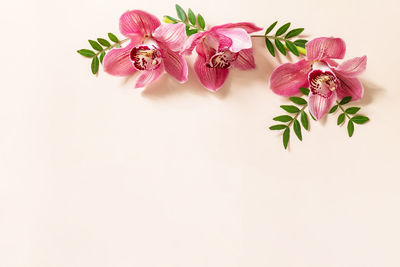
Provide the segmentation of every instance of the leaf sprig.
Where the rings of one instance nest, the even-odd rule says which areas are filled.
[[[305,45],[308,41],[304,39],[300,39],[292,40],[292,38],[299,36],[304,30],[304,28],[296,28],[289,30],[291,23],[289,22],[285,24],[278,28],[275,34],[271,35],[272,30],[276,27],[278,21],[273,22],[265,31],[264,35],[252,35],[255,37],[264,37],[266,46],[271,55],[275,57],[276,53],[275,48],[282,54],[285,56],[287,55],[287,50],[296,56],[298,56],[301,54],[306,54]]]
[[[107,51],[111,50],[111,49],[116,47],[120,47],[122,43],[126,42],[129,38],[123,40],[119,40],[113,33],[108,33],[108,36],[109,40],[114,44],[112,44],[107,40],[103,38],[97,38],[97,41],[93,40],[88,40],[89,43],[93,50],[89,49],[81,49],[77,51],[80,54],[85,57],[90,58],[92,59],[91,64],[91,70],[94,75],[98,73],[100,63],[102,64]]]
[[[189,36],[194,34],[200,31],[204,31],[206,25],[203,17],[200,13],[196,16],[194,12],[189,8],[187,13],[181,6],[180,7],[177,3],[175,6],[178,19],[171,16],[166,16],[165,15],[163,21],[167,23],[171,23],[173,24],[181,22],[185,24],[186,26],[186,35]]]
[[[288,113],[293,114],[293,117],[287,114],[278,116],[273,118],[274,121],[282,122],[282,124],[277,124],[268,128],[271,130],[284,130],[282,135],[283,145],[286,150],[290,139],[290,127],[292,126],[294,132],[298,139],[302,142],[302,135],[301,124],[305,130],[309,131],[309,121],[307,113],[306,114],[305,109],[308,105],[308,101],[301,97],[290,97],[289,100],[299,106],[291,105],[281,105],[280,107]],[[305,95],[309,95],[309,89],[305,88],[300,88],[300,91]],[[298,118],[300,115],[300,123]]]
[[[369,118],[365,116],[361,115],[357,115],[357,113],[360,109],[360,107],[352,107],[344,108],[343,105],[347,104],[351,101],[352,97],[348,96],[343,98],[340,102],[336,101],[336,105],[332,107],[329,113],[334,113],[339,108],[341,111],[337,119],[337,125],[342,126],[345,122],[347,117],[348,120],[347,125],[347,130],[349,137],[352,137],[354,132],[354,123],[357,124],[363,124],[369,121]]]

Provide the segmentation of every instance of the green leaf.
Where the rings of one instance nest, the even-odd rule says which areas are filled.
[[[348,123],[347,128],[348,133],[349,137],[353,137],[352,136],[354,132],[354,124],[351,119]]]
[[[108,33],[108,36],[111,41],[117,43],[119,42],[118,38],[112,33]]]
[[[297,39],[299,40],[295,40],[294,43],[296,46],[300,47],[305,48],[305,46],[308,41],[303,39]]]
[[[275,45],[278,50],[284,55],[286,56],[286,50],[283,44],[277,39],[275,39]]]
[[[190,36],[198,32],[198,29],[189,29],[191,28],[187,26],[186,29],[186,35],[189,36]]]
[[[296,135],[300,141],[302,141],[302,137],[301,128],[299,121],[296,119],[295,119],[293,124],[293,128]]]
[[[363,124],[367,122],[368,120],[369,122],[369,118],[365,116],[358,115],[356,116],[355,116],[351,119],[354,123],[359,124]]]
[[[298,113],[300,111],[296,106],[290,105],[281,105],[280,107],[286,111],[290,113]]]
[[[189,8],[188,13],[188,18],[190,23],[194,26],[196,25],[196,17],[192,10]]]
[[[268,128],[271,130],[281,130],[287,128],[287,125],[281,124],[276,124],[278,125],[274,125]]]
[[[200,27],[200,28],[204,30],[204,29],[206,25],[205,26],[205,21],[202,15],[200,14],[198,14],[197,18],[198,24]]]
[[[273,119],[273,120],[283,122],[288,122],[292,120],[292,117],[288,115],[280,115],[282,116],[278,116],[274,118]]]
[[[309,95],[310,90],[308,88],[302,87],[298,89],[302,92],[301,93],[307,96]]]
[[[307,104],[307,101],[300,97],[289,97],[289,100],[296,104],[301,105],[303,105]]]
[[[93,49],[97,50],[98,51],[102,51],[103,49],[100,44],[93,40],[88,40]]]
[[[164,22],[170,24],[174,24],[180,21],[170,16],[164,16],[163,19]]]
[[[271,32],[278,22],[279,21],[276,21],[270,25],[267,29],[265,33],[265,35],[266,35]]]
[[[350,102],[352,98],[351,96],[346,96],[348,97],[344,97],[340,102],[340,105],[342,105],[346,104]]]
[[[311,114],[313,113],[309,112],[310,115],[315,122],[316,120],[316,118]]]
[[[279,36],[283,34],[287,31],[290,26],[291,23],[287,23],[285,24],[278,29],[275,35],[275,36]]]
[[[283,135],[283,144],[285,149],[287,148],[290,137],[290,131],[289,127],[287,127],[284,132]]]
[[[338,105],[333,106],[330,110],[329,113],[333,113],[338,109]]]
[[[100,62],[102,65],[104,57],[106,54],[106,53],[104,50],[100,55],[99,59],[100,57]]]
[[[342,124],[345,120],[345,115],[346,114],[342,113],[338,116],[337,122],[337,126],[338,125]]]
[[[294,55],[299,56],[299,52],[297,48],[293,43],[289,41],[285,41],[286,46]]]
[[[288,39],[296,36],[300,34],[304,31],[304,28],[298,28],[294,29],[290,31],[286,34],[285,39]]]
[[[265,40],[266,45],[268,50],[273,57],[275,57],[275,50],[273,45],[271,41],[266,37]]]
[[[301,113],[301,122],[304,128],[307,130],[309,129],[309,123],[307,114],[303,111]]]
[[[98,38],[97,41],[102,45],[105,47],[110,47],[111,45],[107,40],[102,38]]]
[[[360,107],[349,107],[351,108],[347,108],[345,111],[346,113],[351,114],[356,114],[360,109]]]
[[[93,57],[91,64],[91,69],[93,74],[96,74],[98,72],[99,66],[99,61],[98,57]]]
[[[181,21],[185,22],[187,20],[187,16],[185,11],[184,11],[182,7],[177,4],[175,5],[177,14],[179,19],[181,19]]]
[[[86,49],[83,49],[76,51],[83,56],[87,57],[91,57],[90,58],[94,56],[95,56],[95,52],[91,50]]]

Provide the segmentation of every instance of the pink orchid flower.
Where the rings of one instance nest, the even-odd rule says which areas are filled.
[[[253,54],[251,38],[249,33],[259,31],[263,28],[256,27],[253,23],[242,22],[244,23],[231,23],[213,27],[206,31],[194,34],[187,39],[185,46],[185,53],[190,55],[195,47],[198,55],[194,65],[195,72],[203,85],[208,89],[212,91],[217,91],[224,83],[229,73],[229,68],[234,67],[242,70],[246,70],[255,68],[255,64]]]
[[[310,91],[309,102],[309,108],[311,113],[316,119],[320,119],[323,115],[327,113],[335,103],[337,99],[341,99],[347,96],[351,96],[353,100],[359,100],[363,95],[364,89],[357,76],[365,70],[367,62],[367,56],[353,58],[340,64],[340,65],[332,59],[343,59],[345,54],[346,47],[344,41],[339,38],[316,38],[306,44],[306,50],[307,58],[300,61],[294,64],[290,63],[283,64],[273,71],[270,80],[270,88],[277,94],[284,96],[293,96],[299,94],[299,87],[309,87]]]
[[[138,10],[126,11],[120,18],[119,27],[122,34],[130,39],[130,43],[124,48],[113,49],[104,57],[104,70],[111,75],[122,76],[126,76],[131,75],[136,72],[140,72],[135,87],[137,88],[144,87],[155,80],[165,71],[180,82],[185,82],[187,79],[188,71],[187,64],[182,54],[183,50],[183,46],[186,39],[185,26],[183,23],[161,25],[159,19],[152,15],[144,11]]]

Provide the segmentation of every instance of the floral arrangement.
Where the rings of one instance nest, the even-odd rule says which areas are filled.
[[[203,15],[194,13],[190,8],[187,12],[180,6],[176,5],[177,18],[170,16],[164,16],[163,23],[153,15],[141,10],[126,11],[120,18],[119,23],[120,32],[125,38],[120,40],[114,33],[108,33],[108,39],[88,40],[92,49],[83,49],[76,51],[81,55],[91,59],[91,72],[96,75],[101,64],[106,73],[117,76],[128,76],[138,73],[135,88],[144,88],[166,73],[182,84],[188,80],[188,67],[185,57],[191,55],[195,49],[197,55],[194,64],[194,70],[201,84],[209,91],[216,92],[222,87],[229,73],[230,67],[245,71],[256,68],[252,45],[252,38],[263,38],[268,51],[274,57],[278,52],[285,56],[290,53],[300,58],[299,62],[281,64],[270,75],[270,89],[277,94],[288,98],[294,105],[280,105],[282,109],[288,113],[272,118],[279,123],[268,128],[271,130],[282,130],[283,146],[287,149],[292,128],[298,139],[302,141],[302,128],[309,130],[309,115],[313,120],[317,121],[327,114],[332,114],[338,111],[337,124],[342,125],[347,120],[347,130],[350,137],[354,134],[354,124],[365,124],[370,118],[358,114],[360,107],[345,107],[348,103],[362,98],[364,90],[358,76],[366,69],[367,57],[363,56],[340,62],[345,57],[346,45],[341,38],[324,37],[316,38],[309,41],[299,38],[305,28],[290,29],[291,23],[287,23],[281,26],[272,34],[277,25],[277,21],[266,28],[264,34],[253,34],[264,29],[250,22],[229,23],[215,26],[207,27]]]

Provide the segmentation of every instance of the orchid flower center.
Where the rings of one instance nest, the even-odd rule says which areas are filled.
[[[313,70],[309,73],[308,78],[311,92],[321,96],[327,98],[337,89],[338,85],[338,81],[336,77],[333,73],[328,66],[320,62],[318,62],[313,64]]]
[[[153,70],[157,68],[158,68],[162,61],[162,56],[160,51],[156,45],[154,44],[150,44],[152,45],[143,45],[137,46],[132,49],[130,53],[130,57],[133,63],[135,68],[138,70]]]
[[[224,51],[218,52],[212,56],[207,64],[206,63],[207,67],[214,68],[226,69],[230,67],[232,62],[236,60],[237,56],[237,54],[227,50]]]

